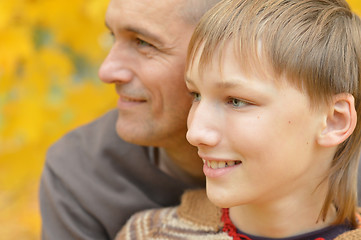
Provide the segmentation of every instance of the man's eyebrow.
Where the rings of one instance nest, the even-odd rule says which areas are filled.
[[[124,29],[127,31],[136,33],[137,34],[144,36],[145,38],[153,41],[160,44],[162,43],[162,41],[159,36],[155,34],[144,28],[131,26],[126,26]]]
[[[147,39],[145,40],[150,40],[154,43],[162,44],[163,42],[159,36],[155,34],[144,28],[132,26],[125,26],[123,29],[128,32],[131,32],[145,37]],[[106,22],[105,21],[105,25],[108,29],[113,31],[109,24]]]

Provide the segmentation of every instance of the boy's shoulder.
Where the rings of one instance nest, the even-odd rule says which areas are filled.
[[[334,239],[337,240],[357,240],[361,239],[361,228],[360,228],[344,233],[336,238]]]
[[[220,220],[221,213],[221,209],[213,205],[207,198],[205,190],[201,190],[190,190],[183,194],[181,204],[181,206],[147,210],[140,212],[132,216],[124,227],[118,234],[116,239],[134,240],[141,239],[192,239],[229,240],[232,238],[222,231],[223,225]]]
[[[360,207],[357,209],[356,216],[358,224],[358,228],[354,230],[347,232],[337,237],[335,240],[357,240],[361,239],[361,209]]]

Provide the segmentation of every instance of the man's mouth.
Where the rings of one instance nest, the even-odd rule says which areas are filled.
[[[230,167],[241,164],[243,162],[241,161],[217,161],[205,160],[203,159],[204,164],[205,164],[210,168],[214,169],[218,169]]]
[[[146,102],[146,100],[142,99],[138,99],[125,96],[121,96],[122,101],[125,102]]]

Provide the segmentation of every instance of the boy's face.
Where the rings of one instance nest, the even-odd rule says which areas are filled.
[[[207,193],[210,199],[217,205],[221,207],[230,207],[242,204],[260,204],[272,202],[284,199],[296,198],[301,199],[312,194],[317,186],[323,179],[325,173],[329,167],[329,156],[325,157],[321,155],[316,141],[317,135],[321,133],[325,125],[325,111],[311,111],[309,97],[286,83],[276,85],[273,80],[256,77],[245,77],[237,65],[241,64],[234,56],[232,47],[228,47],[225,52],[221,75],[218,67],[217,56],[213,59],[213,65],[206,69],[203,74],[199,74],[197,60],[186,74],[187,88],[195,95],[188,119],[188,127],[187,138],[190,143],[198,148],[199,155],[205,162],[203,170],[207,179]]]

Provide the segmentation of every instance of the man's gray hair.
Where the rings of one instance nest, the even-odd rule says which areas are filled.
[[[201,17],[210,9],[217,3],[221,0],[184,0],[184,2],[179,9],[179,15],[188,23],[193,25],[197,24]]]

